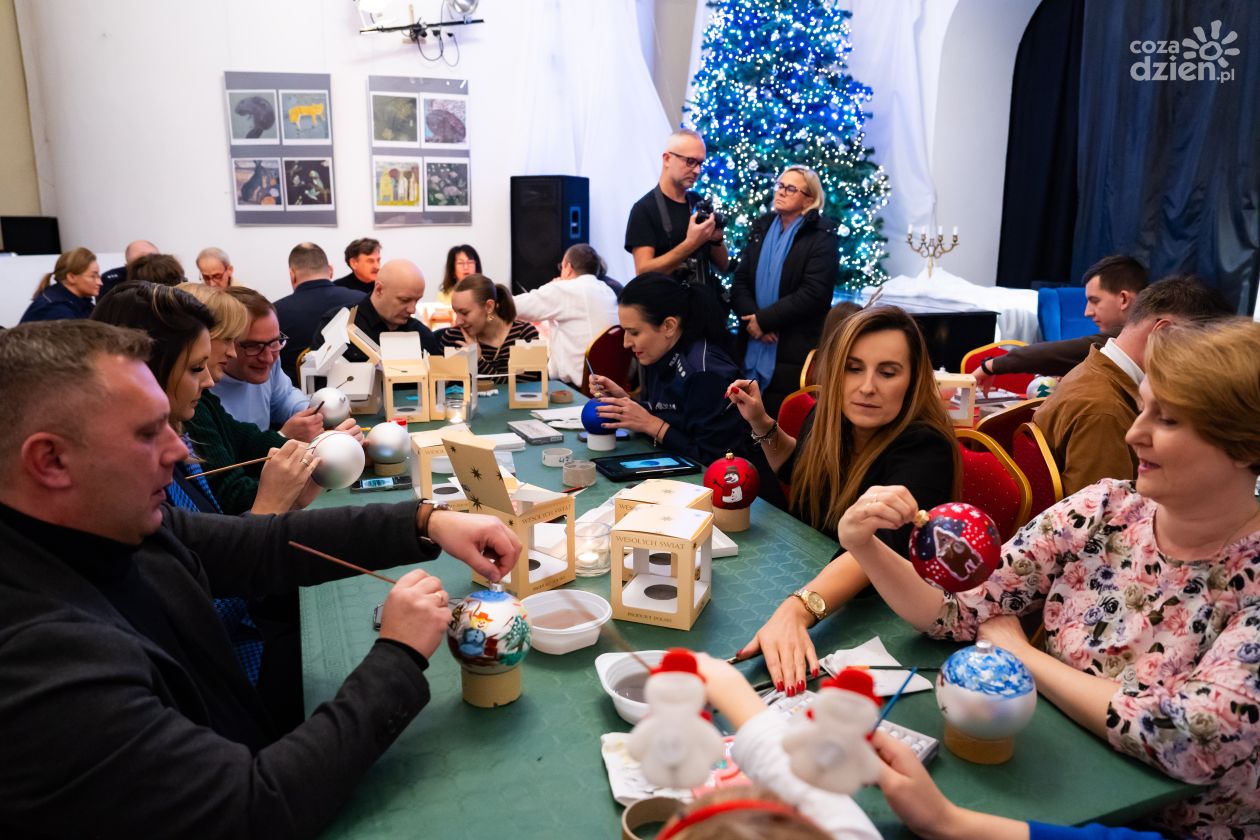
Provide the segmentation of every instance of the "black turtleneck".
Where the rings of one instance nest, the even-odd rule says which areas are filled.
[[[36,519],[0,503],[0,520],[47,550],[93,585],[136,631],[156,644],[182,667],[195,684],[209,716],[208,725],[219,734],[257,751],[275,739],[274,729],[253,689],[241,674],[237,685],[209,655],[207,646],[221,644],[229,649],[224,654],[231,660],[230,644],[221,625],[195,627],[180,623],[180,617],[172,614],[135,559],[141,545],[132,546],[96,535]]]

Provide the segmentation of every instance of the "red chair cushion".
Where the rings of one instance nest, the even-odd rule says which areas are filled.
[[[628,392],[634,389],[631,379],[631,367],[634,360],[633,353],[623,346],[623,332],[620,326],[614,325],[594,340],[588,350],[587,357],[592,369],[598,374],[612,380]]]
[[[994,454],[969,449],[964,446],[960,448],[962,461],[962,479],[961,500],[982,510],[992,518],[1004,540],[1013,535],[1017,527],[1017,519],[1021,502],[1019,485]]]
[[[817,401],[811,393],[801,393],[790,396],[781,404],[778,416],[779,426],[786,434],[794,438],[798,438],[805,418],[815,405]]]
[[[1029,513],[1030,518],[1037,516],[1056,502],[1053,480],[1048,466],[1042,453],[1035,440],[1027,434],[1019,434],[1014,437],[1011,453],[1012,458],[1028,479],[1031,489],[1031,505]]]

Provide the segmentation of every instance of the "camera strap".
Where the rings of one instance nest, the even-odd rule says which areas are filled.
[[[674,229],[666,203],[666,198],[658,183],[654,189],[653,194],[663,228],[667,238],[672,238]],[[692,191],[685,191],[685,200],[690,214],[699,199],[698,194]]]

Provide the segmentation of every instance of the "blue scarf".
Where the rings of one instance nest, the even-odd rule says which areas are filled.
[[[782,269],[788,253],[804,217],[800,215],[784,230],[777,213],[771,221],[761,248],[755,276],[755,296],[759,312],[779,300]],[[763,391],[769,386],[774,370],[777,357],[777,344],[750,338],[745,355],[744,366],[747,377],[756,380]]]

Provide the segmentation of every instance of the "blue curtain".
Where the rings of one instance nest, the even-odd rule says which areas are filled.
[[[1260,119],[1260,4],[1212,0],[1045,0],[1031,21],[1017,56],[999,272],[1002,285],[1029,286],[1037,279],[1076,283],[1088,265],[1107,254],[1126,253],[1144,261],[1155,278],[1176,272],[1195,272],[1217,287],[1245,315],[1253,311],[1260,266]],[[1075,109],[1070,96],[1072,73],[1079,75]],[[1069,130],[1075,130],[1074,153],[1070,152]]]
[[[1257,246],[1260,239],[1260,124],[1256,117],[1260,94],[1260,9],[1255,4],[1212,0],[1161,2],[1086,0],[1081,67],[1078,182],[1079,200],[1073,250],[1073,273],[1078,276],[1093,260],[1110,253],[1129,253],[1146,262],[1155,278],[1177,271],[1193,271],[1213,283],[1245,314],[1253,310],[1258,272]],[[1186,39],[1201,44],[1192,60]],[[1178,53],[1159,52],[1176,42]],[[1162,80],[1175,68],[1178,80]]]

